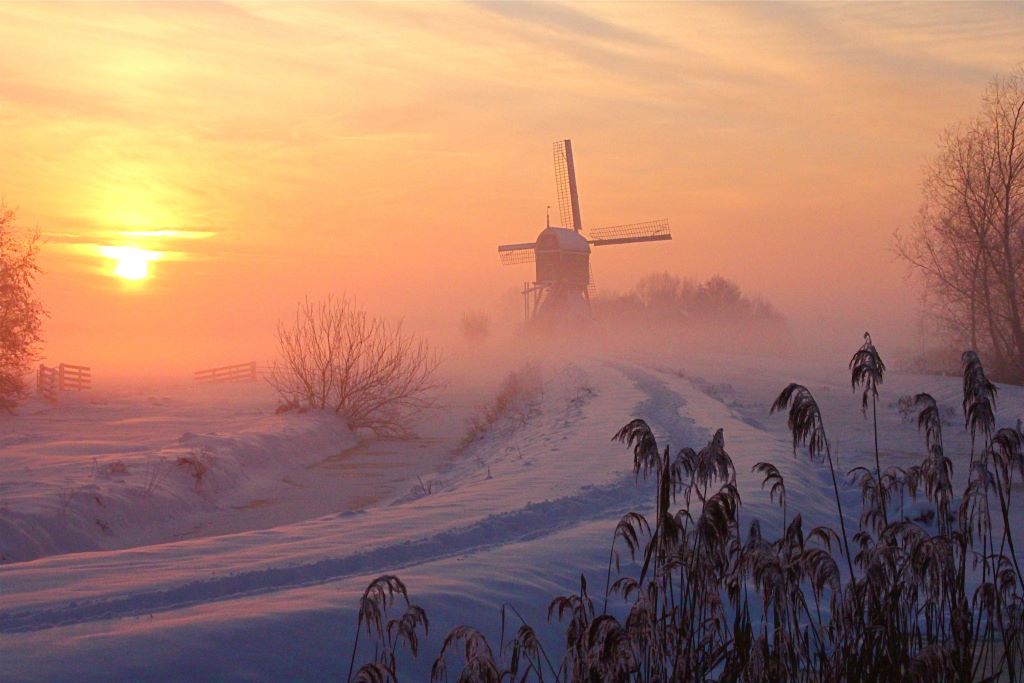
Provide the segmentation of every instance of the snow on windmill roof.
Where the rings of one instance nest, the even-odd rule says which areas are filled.
[[[590,253],[591,249],[588,241],[579,233],[570,229],[558,227],[549,227],[540,233],[536,241],[536,250],[549,250],[554,249],[573,252]]]

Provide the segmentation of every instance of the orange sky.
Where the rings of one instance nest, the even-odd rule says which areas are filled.
[[[449,324],[468,308],[489,308],[529,276],[529,268],[502,268],[495,253],[496,244],[531,240],[543,225],[545,206],[555,203],[550,143],[561,137],[573,138],[584,225],[595,226],[668,217],[675,241],[598,251],[593,262],[599,290],[625,290],[643,273],[666,269],[700,279],[719,273],[768,298],[794,319],[894,331],[912,326],[914,300],[891,253],[892,231],[909,224],[917,210],[922,166],[934,154],[941,130],[974,113],[987,81],[1024,61],[1024,6],[1011,4],[326,4],[16,4],[0,4],[0,192],[26,226],[38,226],[46,238],[40,291],[52,315],[46,326],[48,358],[124,372],[143,367],[191,368],[270,357],[275,321],[303,296],[348,291],[382,313],[407,316],[412,324]],[[163,252],[140,285],[118,280],[101,247],[131,246]]]

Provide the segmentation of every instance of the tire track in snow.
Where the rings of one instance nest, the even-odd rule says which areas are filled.
[[[651,427],[659,441],[660,447],[670,446],[677,451],[684,447],[700,448],[710,435],[708,430],[696,424],[694,420],[681,414],[681,409],[687,404],[684,398],[656,376],[637,367],[616,363],[608,364],[620,372],[633,382],[646,396],[633,410],[633,416],[644,419]]]
[[[600,487],[586,487],[577,495],[529,504],[514,511],[489,516],[473,524],[444,530],[424,538],[380,547],[359,553],[290,566],[274,567],[188,582],[173,587],[95,600],[69,602],[58,606],[26,611],[0,612],[0,633],[25,632],[106,619],[144,615],[178,609],[205,603],[325,583],[363,574],[382,573],[512,543],[534,540],[606,516],[622,514],[646,501],[650,497],[645,487],[636,487],[630,476],[613,484]]]
[[[0,633],[29,632],[64,626],[171,611],[208,603],[327,583],[365,574],[377,574],[506,545],[540,539],[582,524],[605,518],[613,518],[631,510],[645,510],[651,499],[652,484],[642,482],[638,485],[630,475],[609,485],[584,487],[575,495],[528,504],[516,510],[488,516],[471,524],[443,530],[425,537],[377,547],[350,555],[331,557],[295,565],[265,568],[187,582],[167,588],[140,591],[120,596],[68,602],[38,609],[0,612]],[[697,428],[692,420],[681,415],[680,410],[685,404],[683,398],[654,376],[635,367],[612,364],[647,396],[633,408],[633,415],[644,418],[659,432],[666,434],[676,447],[693,443]]]

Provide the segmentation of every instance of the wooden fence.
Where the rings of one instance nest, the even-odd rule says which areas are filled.
[[[86,390],[91,389],[91,369],[85,366],[73,365],[63,363],[59,365],[59,387],[61,391],[74,390]]]
[[[51,402],[57,402],[61,391],[77,391],[91,389],[91,369],[85,366],[73,365],[61,363],[56,367],[49,367],[43,364],[38,367],[36,378],[36,390],[39,395]]]
[[[36,393],[48,401],[54,403],[58,401],[59,383],[59,369],[48,367],[41,363],[37,371],[36,382]]]
[[[234,382],[257,381],[257,366],[256,362],[250,362],[241,364],[220,367],[197,371],[194,374],[194,379],[196,383],[205,383],[209,384]]]

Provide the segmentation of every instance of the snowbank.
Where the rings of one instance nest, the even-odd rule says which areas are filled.
[[[221,389],[214,403],[209,395],[168,397],[140,401],[132,395],[92,396],[52,407],[30,406],[22,415],[4,418],[0,435],[4,451],[0,472],[0,562],[16,562],[59,553],[114,549],[193,537],[225,525],[225,518],[275,499],[283,481],[302,487],[312,466],[357,443],[343,421],[329,414],[278,414],[254,408],[252,399],[241,395],[234,405]],[[226,427],[237,430],[225,435],[212,430]]]

